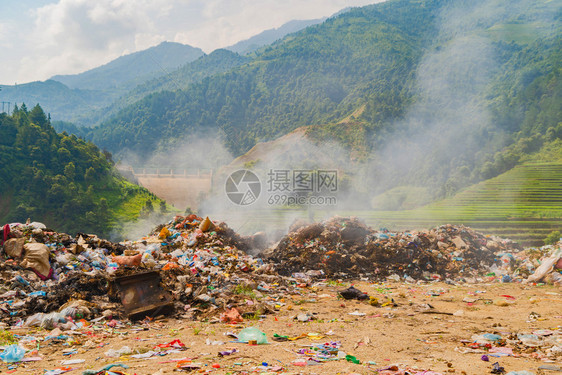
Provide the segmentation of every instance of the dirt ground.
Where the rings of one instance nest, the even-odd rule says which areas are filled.
[[[444,374],[490,374],[493,362],[499,362],[507,372],[528,370],[540,375],[540,365],[562,366],[562,363],[548,363],[529,352],[507,357],[489,357],[489,363],[481,359],[482,353],[463,353],[474,334],[496,333],[506,338],[512,333],[530,333],[539,329],[562,331],[562,289],[554,286],[529,286],[518,284],[467,284],[458,286],[441,283],[421,284],[390,283],[374,284],[363,281],[353,284],[359,289],[377,298],[381,305],[393,299],[396,305],[373,306],[367,301],[345,300],[338,298],[337,291],[348,287],[350,283],[338,283],[302,288],[301,294],[289,295],[283,300],[277,301],[278,311],[265,317],[247,320],[237,325],[165,318],[147,323],[124,323],[112,328],[100,321],[74,332],[63,332],[70,338],[59,342],[52,340],[22,343],[28,349],[39,346],[37,354],[42,360],[23,363],[11,368],[5,363],[0,367],[1,373],[27,374],[43,374],[48,370],[64,367],[71,368],[68,374],[79,374],[88,369],[98,369],[110,363],[125,363],[129,369],[113,368],[131,375],[182,373],[190,371],[176,369],[177,360],[188,358],[202,366],[191,373],[211,372],[217,374],[266,373],[309,374],[377,374],[379,370],[396,364],[400,369],[413,368],[412,375],[427,369]],[[343,359],[327,361],[317,365],[296,366],[293,362],[306,360],[307,356],[295,353],[309,346],[336,341],[341,342],[340,350],[357,358],[362,363],[356,364]],[[106,351],[127,346],[135,353],[144,353],[158,346],[179,339],[188,349],[146,359],[136,359],[126,355],[116,358],[105,356]],[[249,325],[257,327],[266,333],[269,344],[255,345],[234,342],[225,332],[238,332]],[[21,339],[26,335],[41,339],[48,335],[48,331],[35,329],[27,330],[20,329],[11,331]],[[293,341],[277,342],[272,339],[274,334],[305,337]],[[295,315],[309,312],[315,319],[304,323],[294,319]],[[217,352],[236,348],[239,352],[221,357]],[[83,363],[64,366],[63,361],[84,359]],[[356,311],[365,316],[349,315]]]

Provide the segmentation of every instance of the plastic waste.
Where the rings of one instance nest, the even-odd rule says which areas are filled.
[[[28,226],[34,229],[46,229],[46,225],[40,222],[31,222]]]
[[[562,248],[555,250],[551,256],[541,261],[541,265],[535,270],[534,274],[530,276],[525,282],[527,283],[532,282],[537,282],[541,280],[549,273],[553,270],[555,265],[562,257]]]
[[[127,346],[123,346],[122,348],[118,349],[110,349],[103,354],[108,357],[119,357],[123,355],[129,354],[133,353],[132,352],[131,348]]]
[[[532,334],[518,334],[518,339],[521,340],[521,343],[526,346],[531,347],[536,347],[541,346],[541,342],[540,338],[536,335]]]
[[[109,364],[97,370],[86,370],[82,372],[82,375],[90,375],[105,374],[106,371],[108,371],[114,367],[120,367],[126,369],[130,368],[129,367],[129,366],[119,363],[115,363],[117,364]]]
[[[511,371],[506,374],[507,375],[537,375],[533,372],[529,372],[531,371],[522,370],[524,371]]]
[[[142,257],[141,262],[146,265],[150,267],[152,267],[156,265],[157,264],[156,261],[150,251],[147,250],[147,251],[142,254]]]
[[[504,367],[500,366],[499,362],[495,362],[492,366],[493,366],[491,373],[496,374],[501,374],[505,372]]]
[[[249,327],[240,331],[238,335],[238,341],[243,342],[256,341],[257,344],[268,344],[267,337],[266,339],[266,334],[257,328],[255,327]]]
[[[348,354],[348,355],[345,356],[346,361],[351,362],[355,364],[359,364],[361,363],[360,360],[359,360],[354,356]]]
[[[51,313],[37,313],[31,316],[29,316],[23,325],[26,327],[30,327],[37,326],[47,329],[51,329],[57,326],[61,323],[66,323],[66,319],[64,315],[60,313],[55,312]]]
[[[361,300],[369,298],[369,296],[365,293],[359,290],[352,286],[338,293],[346,300],[353,299]]]
[[[24,357],[25,353],[25,350],[18,345],[14,344],[9,346],[1,353],[0,354],[0,359],[5,362],[11,363],[12,362],[17,362],[21,361]]]
[[[496,334],[491,334],[487,333],[482,335],[483,337],[484,338],[491,341],[497,341],[501,340],[501,336]]]
[[[551,280],[553,284],[558,284],[558,285],[562,284],[562,274],[558,272],[553,272],[550,276],[550,280]]]
[[[206,217],[200,224],[199,228],[202,232],[206,232],[213,228],[213,224],[209,218],[210,217]]]

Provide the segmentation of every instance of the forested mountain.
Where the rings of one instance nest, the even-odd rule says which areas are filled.
[[[151,78],[162,75],[200,57],[204,54],[201,49],[173,42],[163,42],[158,45],[141,51],[122,56],[106,64],[79,74],[69,75],[58,75],[51,78],[72,88],[95,90],[118,90],[122,93]]]
[[[69,121],[78,121],[80,116],[89,110],[97,108],[102,108],[111,104],[116,96],[114,93],[101,93],[95,90],[72,89],[60,82],[52,80],[48,80],[43,82],[38,81],[24,84],[10,85],[0,85],[0,96],[3,101],[10,102],[12,107],[17,104],[26,103],[30,105],[41,104],[42,107],[55,118],[59,119],[63,118]]]
[[[104,65],[79,74],[54,76],[48,81],[13,85],[1,85],[0,97],[13,105],[25,103],[29,105],[41,104],[42,108],[55,119],[74,122],[80,126],[93,126],[96,115],[93,111],[105,108],[122,95],[139,84],[158,76],[167,74],[180,66],[195,60],[204,54],[201,49],[177,43],[164,42],[157,46],[141,51],[120,57]]]
[[[371,181],[370,186],[383,190],[402,183],[429,184],[442,194],[453,192],[461,186],[502,172],[516,164],[519,156],[537,145],[549,130],[553,135],[562,115],[560,105],[561,2],[517,0],[508,4],[499,0],[466,2],[458,0],[391,0],[386,2],[355,9],[287,37],[264,49],[249,62],[229,72],[208,78],[183,90],[153,94],[126,108],[92,131],[92,139],[98,144],[111,150],[151,150],[186,132],[216,132],[224,134],[227,146],[234,155],[241,155],[258,142],[281,136],[300,126],[315,125],[311,134],[318,139],[335,138],[357,146],[357,131],[365,148],[363,172]]]
[[[424,41],[434,27],[433,21],[439,2],[428,2],[425,7],[411,5],[405,1],[380,4],[376,7],[359,8],[290,36],[268,48],[248,64],[225,74],[209,78],[182,91],[154,94],[123,110],[115,117],[93,131],[93,138],[96,143],[114,150],[129,147],[146,150],[155,147],[159,137],[149,136],[156,128],[163,139],[188,130],[184,127],[221,129],[226,135],[229,148],[238,155],[246,151],[258,141],[283,134],[300,126],[336,120],[353,111],[366,94],[374,94],[371,90],[373,85],[383,100],[392,100],[406,95],[405,86],[414,66],[421,56]]]
[[[192,62],[188,63],[169,73],[150,80],[137,86],[107,106],[89,115],[90,119],[93,123],[97,123],[109,117],[127,106],[132,104],[150,94],[162,91],[173,91],[185,89],[191,84],[202,81],[206,77],[226,72],[251,60],[250,59],[229,51],[222,49],[218,49],[207,55],[204,55]]]
[[[43,222],[49,227],[72,233],[79,231],[99,234],[107,236],[117,231],[124,221],[136,219],[142,209],[153,209],[153,203],[165,207],[163,203],[146,190],[124,180],[115,170],[109,153],[100,151],[94,144],[65,133],[60,134],[55,132],[41,107],[37,105],[30,111],[23,105],[15,108],[11,117],[5,113],[0,114],[0,159],[2,163],[2,173],[0,173],[0,222],[24,222],[27,218]]]
[[[315,25],[322,22],[327,18],[320,18],[322,19],[304,20],[295,20],[288,22],[277,28],[266,30],[250,38],[239,42],[224,49],[243,55],[245,55],[255,51],[264,46],[271,44],[287,35],[301,30],[309,26]]]

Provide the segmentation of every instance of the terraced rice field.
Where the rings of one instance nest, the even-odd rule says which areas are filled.
[[[449,223],[468,226],[484,233],[510,238],[526,246],[538,246],[543,244],[543,239],[554,230],[562,230],[562,163],[529,163],[517,167],[497,177],[472,186],[460,192],[453,197],[413,210],[391,211],[359,210],[350,211],[325,207],[315,207],[311,212],[301,209],[282,208],[272,209],[259,209],[246,212],[238,209],[227,212],[214,213],[215,217],[226,221],[239,232],[247,234],[263,230],[284,232],[296,218],[322,220],[334,215],[347,216],[356,216],[362,219],[373,228],[385,227],[391,230],[424,229]]]
[[[369,213],[365,219],[372,225],[382,225],[394,228],[428,227],[445,223],[463,224],[481,231],[511,238],[524,244],[541,245],[542,241],[551,231],[562,229],[562,163],[530,163],[519,166],[497,177],[472,186],[452,197],[416,210],[402,211],[382,211]]]

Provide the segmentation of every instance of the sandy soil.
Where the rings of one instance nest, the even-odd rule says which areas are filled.
[[[415,285],[400,283],[375,284],[359,282],[354,285],[383,303],[392,298],[398,306],[375,307],[364,301],[346,301],[337,298],[337,292],[350,284],[328,285],[315,288],[302,288],[301,295],[291,295],[278,302],[279,311],[260,320],[247,320],[237,326],[225,324],[165,318],[145,324],[126,323],[113,329],[101,323],[81,329],[67,342],[40,341],[38,354],[43,360],[17,365],[13,374],[39,374],[60,367],[63,360],[84,359],[85,363],[66,366],[74,369],[67,374],[80,374],[87,369],[98,369],[110,363],[126,363],[130,368],[126,370],[113,368],[131,374],[168,374],[186,371],[176,369],[176,359],[189,358],[203,366],[193,374],[207,371],[218,374],[251,373],[268,373],[260,367],[264,361],[271,367],[281,365],[283,373],[301,374],[376,374],[377,370],[395,364],[402,368],[408,367],[448,374],[490,374],[492,363],[498,361],[507,372],[526,370],[539,374],[539,366],[549,364],[526,352],[517,357],[491,357],[489,362],[482,361],[480,353],[462,353],[458,350],[468,348],[460,340],[469,340],[474,334],[499,333],[504,339],[512,332],[529,333],[538,329],[562,330],[562,289],[552,286],[526,286],[519,284],[485,284],[456,286],[440,283]],[[296,354],[296,350],[329,341],[341,341],[341,350],[356,357],[362,364],[356,364],[342,360],[301,367],[291,363],[305,356]],[[135,359],[128,356],[109,358],[104,353],[111,349],[119,349],[127,345],[136,352],[147,352],[156,346],[180,339],[188,348],[184,351],[143,359]],[[256,326],[266,333],[270,344],[254,346],[235,342],[223,334],[229,331],[236,332],[246,326]],[[319,340],[308,336],[294,341],[278,342],[272,340],[275,333],[292,336],[314,333],[323,335]],[[47,331],[19,329],[12,332],[19,335],[47,336]],[[307,312],[314,314],[315,320],[303,323],[292,318],[298,314]],[[221,358],[217,352],[236,347],[239,352]],[[9,373],[9,367],[5,363],[0,367],[1,373]],[[531,312],[540,314],[539,319],[528,319]],[[430,304],[433,308],[424,313],[423,304]],[[355,311],[363,312],[365,316],[349,315]],[[210,345],[214,341],[225,342],[219,345]],[[74,348],[75,354],[63,355]],[[25,346],[29,349],[35,345],[31,343]]]

